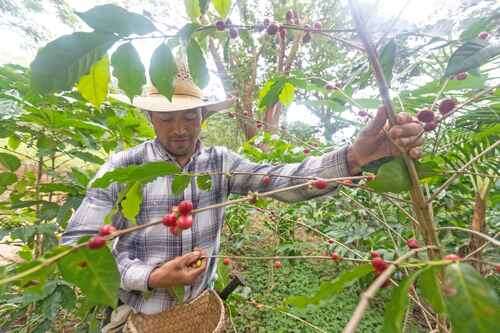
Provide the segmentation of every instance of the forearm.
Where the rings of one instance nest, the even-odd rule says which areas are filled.
[[[247,194],[250,191],[265,192],[304,183],[307,178],[329,178],[346,177],[350,176],[347,158],[348,149],[344,148],[339,150],[327,153],[319,157],[311,157],[300,163],[276,165],[263,165],[249,162],[243,159],[239,161],[235,168],[229,171],[242,172],[242,174],[232,176],[230,185],[231,193]],[[272,197],[280,201],[291,202],[305,200],[326,194],[336,189],[336,184],[332,183],[325,190],[312,189],[307,186],[292,190],[274,194]],[[275,176],[271,176],[271,183],[267,185],[262,183],[262,174],[279,175],[283,177]]]

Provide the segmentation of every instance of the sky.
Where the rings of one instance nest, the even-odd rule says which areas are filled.
[[[409,24],[422,25],[434,19],[436,13],[457,6],[458,1],[454,0],[361,0],[362,2],[377,3],[377,13],[385,20],[390,22],[401,13],[400,20]],[[27,50],[23,44],[22,36],[0,25],[0,39],[3,47],[0,53],[0,63],[12,62],[29,65],[37,50]],[[72,32],[68,27],[54,19],[55,11],[46,6],[49,10],[45,16],[38,15],[26,18],[50,27],[50,31],[55,37]],[[307,110],[304,106],[292,104],[288,112],[287,118],[288,122],[301,121],[314,125],[318,124],[318,119]],[[166,5],[171,6],[171,11],[176,14],[164,19],[171,25],[180,27],[188,21],[187,17],[184,11],[184,1],[178,0],[165,1]],[[144,64],[148,64],[152,53],[158,44],[158,40],[143,40],[134,44],[139,51]],[[74,11],[85,11],[96,5],[110,2],[91,0],[86,1],[76,0],[66,0]],[[209,86],[206,90],[207,94],[222,97],[224,93],[219,79],[212,73]],[[139,12],[144,8],[141,1],[129,1],[132,5],[128,10]]]

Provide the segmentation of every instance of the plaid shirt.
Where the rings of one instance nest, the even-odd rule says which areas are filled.
[[[265,186],[261,183],[262,176],[252,175],[237,175],[227,176],[227,172],[272,173],[285,175],[330,178],[348,176],[346,157],[347,148],[327,153],[320,157],[309,157],[301,163],[274,165],[253,163],[222,147],[203,148],[199,141],[192,159],[181,169],[189,173],[221,173],[212,177],[212,188],[207,192],[199,189],[193,179],[182,195],[176,196],[171,192],[172,176],[158,178],[143,186],[143,201],[136,223],[142,224],[160,220],[169,210],[183,200],[192,200],[195,209],[226,201],[229,194],[246,194],[250,191],[267,191],[300,183],[302,180],[280,177],[272,177],[271,185]],[[174,236],[161,224],[140,230],[120,237],[114,242],[112,252],[115,257],[121,277],[120,299],[138,312],[153,314],[170,308],[176,302],[165,289],[156,289],[149,291],[147,281],[152,270],[167,261],[192,251],[196,247],[205,249],[209,255],[217,255],[219,251],[220,237],[224,219],[224,208],[216,208],[195,214],[192,228],[182,232],[181,236]],[[72,243],[82,236],[97,233],[106,215],[114,205],[121,187],[118,183],[114,183],[105,189],[89,188],[81,205],[73,215],[62,238],[62,244]],[[163,160],[176,163],[175,159],[164,149],[157,139],[148,141],[129,150],[116,153],[100,168],[96,178],[115,168]],[[211,285],[215,278],[216,268],[216,260],[212,258],[207,262],[207,270],[192,286],[185,286],[185,301],[191,300]],[[326,190],[311,189],[306,187],[276,194],[273,198],[281,201],[290,202],[298,201],[320,196],[331,192],[336,186],[330,185]],[[113,223],[117,228],[126,228],[130,223],[120,214],[116,214]]]

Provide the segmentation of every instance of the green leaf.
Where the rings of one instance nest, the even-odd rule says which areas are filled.
[[[47,183],[45,184],[41,184],[39,188],[39,191],[43,193],[57,192],[72,193],[76,192],[79,190],[70,184],[58,183]]]
[[[199,0],[184,0],[185,5],[186,13],[190,18],[193,22],[197,21],[198,19],[201,15],[201,10],[199,2]]]
[[[89,73],[81,77],[79,82],[77,85],[77,89],[84,98],[98,108],[106,98],[108,93],[108,87],[110,79],[109,70],[109,60],[107,55],[92,66]]]
[[[290,105],[293,101],[295,96],[295,86],[289,82],[285,82],[283,86],[281,91],[279,95],[279,101],[286,107]]]
[[[19,147],[20,143],[20,139],[15,135],[13,135],[9,137],[8,141],[8,145],[12,150],[16,150]]]
[[[17,180],[17,175],[11,172],[0,172],[0,186],[7,186],[12,184],[16,182]]]
[[[494,332],[498,331],[498,318],[500,318],[500,300],[493,287],[488,284],[484,279],[473,267],[468,264],[462,263],[454,263],[445,268],[445,273],[444,286],[445,300],[447,307],[448,313],[453,329],[453,333],[470,333],[468,332],[481,333]]]
[[[384,322],[381,332],[388,333],[398,333],[403,332],[402,328],[403,321],[408,305],[408,290],[422,270],[413,273],[400,282],[398,287],[394,289],[390,298],[389,302],[385,305]]]
[[[97,31],[103,32],[114,33],[121,35],[128,35],[132,34],[143,35],[153,32],[157,29],[152,22],[147,18],[138,14],[130,12],[118,6],[110,4],[96,6],[85,12],[76,12],[77,15],[91,27]]]
[[[67,153],[79,158],[84,161],[101,165],[102,164],[106,162],[101,158],[97,156],[86,151],[72,150]]]
[[[231,0],[212,0],[212,4],[215,9],[222,18],[224,18],[228,15],[231,8]]]
[[[118,298],[118,291],[120,284],[120,275],[116,265],[115,260],[108,247],[105,246],[99,249],[90,249],[83,247],[62,258],[58,263],[58,267],[61,272],[64,279],[80,288],[92,304],[101,305],[108,305],[114,308],[116,306]]]
[[[201,12],[202,15],[206,13],[208,9],[210,2],[210,0],[199,0],[199,4]]]
[[[411,184],[406,166],[402,158],[398,157],[390,161],[383,164],[378,170],[376,178],[373,180],[368,182],[366,185],[373,189],[377,192],[387,192],[398,193],[409,190],[411,188]]]
[[[444,313],[446,309],[437,274],[439,268],[431,267],[431,268],[423,271],[420,276],[417,283],[422,294],[426,301],[432,306],[433,310],[439,313]]]
[[[317,304],[332,297],[343,290],[346,287],[351,285],[362,277],[373,271],[371,264],[364,264],[362,265],[356,266],[350,270],[342,272],[337,278],[330,282],[325,282],[321,283],[319,291],[311,296],[291,296],[286,299],[284,303],[300,308],[304,308],[310,304]]]
[[[108,172],[93,182],[91,187],[105,188],[114,182],[119,182],[121,183],[138,181],[144,184],[158,177],[174,174],[180,172],[179,167],[172,163],[168,163],[163,161],[158,161],[140,165],[130,165],[126,167],[118,168]]]
[[[49,43],[43,48],[39,50],[37,56],[31,64],[31,83],[34,90],[41,93],[47,93],[58,92],[72,89],[76,82],[78,82],[81,76],[87,74],[94,63],[103,57],[108,49],[114,44],[118,37],[114,35],[110,34],[94,32],[89,33],[85,32],[77,32],[72,34],[60,37]]]
[[[375,109],[381,106],[381,102],[379,99],[373,98],[365,98],[361,99],[353,99],[356,103],[362,107],[370,109]]]
[[[212,180],[210,176],[211,175],[203,175],[201,176],[197,176],[196,179],[198,188],[199,188],[204,191],[209,191],[211,188],[212,184]]]
[[[0,164],[1,164],[8,169],[13,172],[17,170],[20,167],[21,163],[19,159],[14,155],[6,153],[0,153]]]
[[[202,26],[196,23],[187,23],[177,32],[177,36],[182,40],[185,42],[189,41],[191,39],[191,35],[198,29]]]
[[[136,217],[140,210],[143,198],[142,193],[142,183],[138,182],[134,182],[130,187],[126,194],[126,198],[121,201],[122,212],[124,217],[126,218],[134,224],[136,224]]]
[[[193,79],[193,80],[198,87],[203,88],[207,86],[209,79],[208,68],[202,51],[199,45],[195,39],[191,38],[188,43],[187,50],[187,57],[189,70]]]
[[[444,75],[446,77],[456,74],[460,72],[470,71],[478,68],[482,65],[488,62],[488,60],[500,54],[500,44],[491,45],[487,42],[476,38],[475,40],[467,42],[462,45],[453,53],[448,62]]]
[[[277,80],[272,79],[267,82],[263,87],[259,93],[259,103],[258,101],[259,108],[270,107],[278,102],[280,94],[285,83],[285,80],[282,78],[275,79]]]
[[[120,46],[113,54],[111,58],[111,62],[113,69],[113,74],[118,80],[118,87],[123,90],[132,102],[135,96],[141,95],[143,86],[146,82],[145,69],[141,61],[138,53],[134,46],[130,42]]]
[[[172,191],[174,195],[179,195],[186,189],[189,184],[191,180],[191,176],[180,174],[182,175],[178,175],[174,176],[172,183]]]
[[[150,64],[149,72],[152,83],[158,90],[161,94],[171,101],[174,90],[173,83],[177,73],[177,65],[169,47],[163,43],[157,47],[153,53]]]
[[[395,63],[395,59],[397,52],[397,46],[394,40],[392,38],[382,49],[380,55],[380,61],[384,75],[384,76],[390,88],[391,84],[393,72],[393,68]]]

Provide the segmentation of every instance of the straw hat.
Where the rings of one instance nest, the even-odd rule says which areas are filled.
[[[132,104],[127,96],[119,94],[110,94],[111,97],[127,104],[132,105],[143,110],[158,112],[170,112],[179,111],[203,107],[203,119],[218,111],[229,108],[235,101],[234,97],[224,100],[210,100],[204,96],[200,88],[194,83],[190,74],[185,64],[178,61],[177,66],[178,70],[173,83],[174,90],[171,102],[164,96],[160,94],[157,88],[152,85],[146,86],[144,95],[135,97]]]

